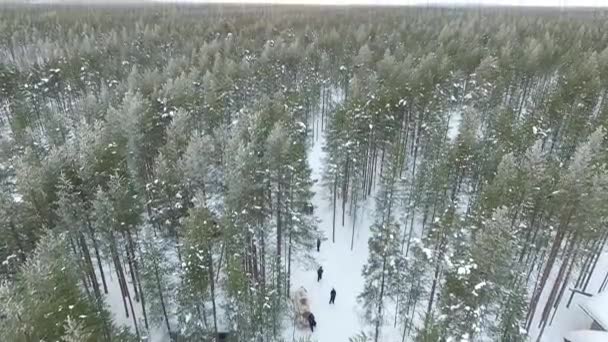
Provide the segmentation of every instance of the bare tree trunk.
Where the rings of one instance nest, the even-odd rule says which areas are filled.
[[[375,147],[375,141],[374,143],[374,148],[372,156],[371,175],[369,182],[367,196],[371,195],[372,188],[374,187],[375,183],[374,181],[376,172],[377,172],[376,167],[377,169],[377,162],[378,152],[376,148]]]
[[[344,179],[342,189],[342,226],[344,226],[345,222],[345,217],[346,205],[348,194],[348,171],[349,159],[348,154],[347,156],[344,168],[344,173],[343,175]]]
[[[332,242],[335,243],[335,234],[336,216],[336,209],[337,189],[337,181],[338,181],[337,177],[337,173],[336,173],[334,181],[333,194],[333,208],[332,227]]]
[[[93,244],[96,260],[97,258],[97,265],[99,269],[100,274],[103,286],[104,293],[108,295],[108,290],[104,272],[104,269],[103,269],[101,256],[99,250],[98,244],[93,227],[90,220],[87,216],[87,225],[90,238]]]
[[[122,299],[126,317],[129,318],[128,304],[127,303],[125,298],[126,296],[125,284],[121,276],[120,270],[121,266],[120,264],[120,260],[117,260],[117,256],[115,250],[114,252],[114,247],[111,247],[111,254],[117,278],[121,292],[121,297]]]
[[[379,341],[380,326],[382,322],[383,297],[384,296],[385,282],[386,259],[386,254],[383,257],[383,263],[381,280],[380,289],[380,294],[378,299],[378,303],[377,314],[375,325],[375,334],[374,341],[377,342]]]
[[[357,213],[357,204],[355,203],[355,204],[352,221],[352,227],[351,244],[350,248],[352,252],[354,246],[355,226],[356,225]],[[355,193],[352,200],[356,203],[357,199],[357,194]]]
[[[134,257],[133,264],[134,264],[135,272],[138,281],[137,283],[141,301],[142,313],[144,317],[144,322],[146,330],[149,330],[149,324],[147,314],[145,298],[145,295],[143,291],[138,263],[137,262],[137,258]],[[128,232],[127,235],[129,246],[131,252],[135,257],[135,246],[130,232]],[[139,248],[140,255],[141,257],[141,251]]]
[[[175,238],[176,242],[175,245],[177,253],[179,264],[181,268],[182,260],[180,245],[180,240],[178,230],[177,232],[177,228],[175,231]]]
[[[407,246],[405,254],[406,258],[407,257],[409,253],[409,250],[411,242],[414,225],[415,211],[413,210],[411,210],[410,225],[409,234],[408,232]],[[402,244],[402,251],[403,249],[403,242]]]
[[[127,258],[127,263],[129,270],[130,275],[133,283],[134,298],[136,302],[140,302],[139,297],[138,284],[138,280],[136,277],[133,265],[133,262],[134,256],[129,246],[126,246],[125,250]],[[126,235],[126,232],[125,234],[122,235]]]
[[[552,324],[557,312],[559,308],[560,303],[566,288],[568,287],[569,283],[570,276],[573,269],[573,267],[576,261],[576,257],[577,253],[575,252],[573,257],[571,259],[570,265],[566,274],[565,278],[563,282],[557,298],[554,303],[553,308],[554,310],[550,321],[549,324],[550,325]]]
[[[437,288],[438,281],[442,271],[441,262],[442,264],[446,235],[445,231],[446,227],[442,226],[434,252],[436,256],[435,261],[435,268],[433,280],[425,317],[425,323],[431,318],[431,314],[434,302],[435,293]]]
[[[554,240],[548,258],[547,263],[545,266],[538,288],[536,288],[534,294],[530,303],[527,320],[526,328],[530,329],[535,314],[536,308],[542,292],[555,262],[556,257],[561,247],[561,245],[565,236],[565,230],[569,223],[571,217],[575,209],[570,209],[569,213],[565,219],[566,220],[562,220],[556,236]]]
[[[154,264],[154,269],[155,277],[157,288],[159,294],[159,298],[165,321],[167,328],[168,333],[171,334],[171,329],[168,317],[162,286],[161,287],[161,282],[157,264]]]
[[[540,198],[536,200],[532,214],[532,216],[525,238],[523,247],[519,256],[518,262],[521,263],[526,255],[528,251],[529,246],[533,243],[537,235],[539,228],[539,226],[535,224],[537,219],[538,211],[540,203]],[[533,230],[534,232],[531,242],[530,240],[530,236]]]
[[[122,281],[124,291],[123,296],[123,302],[126,296],[126,298],[129,304],[130,309],[133,322],[136,334],[139,340],[140,335],[136,317],[133,305],[128,287],[123,269],[117,249],[114,236],[111,236],[111,247],[115,256],[115,266],[117,269],[117,275]]]
[[[323,132],[325,116],[326,105],[325,107],[326,94],[326,90],[324,85],[322,85],[321,88],[321,98],[322,102],[321,107],[321,129]]]
[[[84,235],[81,231],[78,231],[78,244],[80,247],[84,259],[86,270],[89,276],[91,284],[92,285],[96,300],[101,301],[101,294],[98,281],[95,273],[93,264],[91,259],[89,250]]]
[[[409,335],[410,332],[413,325],[413,321],[418,303],[419,298],[415,298],[414,301],[412,308],[412,313],[410,316],[409,323],[408,321],[407,328],[407,334]],[[417,286],[420,287],[420,278],[419,278]]]
[[[289,239],[288,248],[288,252],[287,279],[287,285],[285,293],[287,297],[288,295],[289,297],[291,283],[290,278],[291,280],[291,270],[292,250],[292,232],[290,228],[289,234],[288,241]]]
[[[80,269],[79,274],[81,278],[82,283],[88,298],[92,298],[91,292],[88,283],[86,274],[86,270],[82,264],[82,258],[79,253],[73,239],[70,235],[69,239],[72,250],[77,261],[77,263]]]
[[[291,279],[291,268],[292,246],[292,240],[293,220],[292,215],[287,214],[286,219],[288,234],[288,239],[286,248],[287,252],[287,257],[286,284],[285,297],[288,298],[290,293]],[[289,213],[291,209],[290,205],[291,206],[293,202],[293,192],[291,187],[289,187],[289,200],[286,206],[286,212]],[[293,182],[292,177],[290,173],[290,184]]]
[[[277,251],[276,258],[277,280],[277,297],[281,297],[281,267],[282,245],[282,228],[283,230],[282,223],[281,208],[282,202],[281,204],[282,192],[281,194],[282,189],[281,184],[279,179],[278,185],[277,198],[277,209],[276,207],[277,213],[276,221],[277,229]]]
[[[588,285],[591,278],[594,273],[596,267],[599,260],[600,256],[603,251],[606,244],[608,238],[608,234],[606,234],[601,243],[600,246],[596,252],[595,260],[594,261],[590,271],[585,281],[584,280],[583,291],[585,291],[586,290]]]
[[[436,263],[433,280],[430,294],[425,317],[425,321],[428,321],[430,319],[433,305],[434,303],[434,299],[437,285],[441,271],[441,263],[442,262],[438,261]]]
[[[571,254],[576,243],[576,237],[574,237],[570,244],[565,260],[561,264],[557,277],[553,284],[552,288],[546,303],[541,315],[541,319],[539,323],[540,332],[539,333],[536,341],[540,342],[548,321],[548,317],[552,308],[554,304],[555,298],[557,294],[567,269],[568,269],[568,275],[570,274],[571,270],[570,260]],[[574,255],[576,256],[576,252]]]
[[[211,244],[207,248],[207,266],[209,274],[209,283],[211,291],[211,303],[213,311],[213,327],[216,337],[217,335],[217,311],[215,303],[215,283],[213,280],[214,273],[213,268],[213,259],[211,255]]]
[[[226,243],[224,242],[222,245],[221,249],[220,256],[218,263],[218,266],[216,271],[215,280],[217,282],[219,282],[219,278],[222,264],[223,258],[224,256]]]
[[[527,77],[524,83],[524,88],[522,97],[520,102],[518,112],[517,119],[518,121],[521,116],[521,115],[529,89],[530,79]]]

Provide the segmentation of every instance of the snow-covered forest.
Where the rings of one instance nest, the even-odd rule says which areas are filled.
[[[220,336],[243,342],[352,342],[561,341],[568,330],[589,328],[572,290],[596,295],[608,282],[608,11],[513,9],[232,6],[170,5],[25,6],[5,5],[0,9],[0,342],[152,341],[220,341]],[[311,332],[295,294],[304,292],[318,324]],[[332,287],[337,293],[335,304],[328,304]],[[319,281],[317,267],[325,268]]]

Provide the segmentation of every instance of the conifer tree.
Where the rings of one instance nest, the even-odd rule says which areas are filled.
[[[26,341],[44,339],[49,339],[75,338],[74,324],[77,328],[80,337],[84,337],[86,341],[111,340],[117,331],[112,324],[108,311],[105,307],[96,305],[85,297],[78,285],[77,269],[67,253],[68,248],[65,234],[54,236],[49,234],[41,238],[34,253],[20,271],[15,283],[3,288],[0,292],[7,307],[2,310],[4,318],[0,323],[3,327],[0,331],[3,340],[12,341]]]

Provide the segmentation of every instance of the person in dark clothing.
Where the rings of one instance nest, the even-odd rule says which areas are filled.
[[[308,317],[308,320],[311,331],[314,332],[314,328],[316,327],[317,323],[313,314],[311,312]]]
[[[321,242],[320,238],[317,238],[317,252],[320,252],[320,248]]]
[[[330,299],[329,304],[335,304],[335,302],[336,292],[334,288],[333,287],[330,293]]]
[[[323,270],[322,266],[320,266],[317,271],[318,277],[318,283],[322,278]]]

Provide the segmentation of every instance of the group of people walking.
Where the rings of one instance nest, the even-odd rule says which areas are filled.
[[[314,332],[314,328],[316,327],[317,323],[315,319],[315,317],[311,312],[308,316],[308,321],[311,331]],[[330,297],[329,304],[335,304],[335,300],[337,292],[336,291],[334,287],[330,292]],[[324,271],[322,266],[318,266],[320,267],[317,270],[317,276],[318,276],[317,280],[319,283],[322,279],[322,276]],[[320,249],[321,241],[318,237],[317,242],[317,251],[320,252]]]

